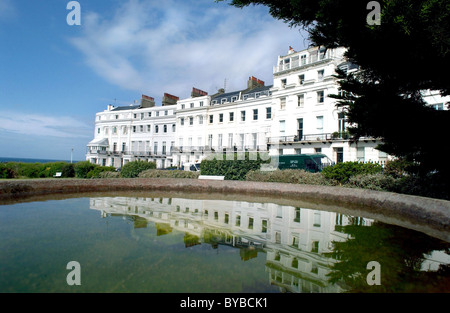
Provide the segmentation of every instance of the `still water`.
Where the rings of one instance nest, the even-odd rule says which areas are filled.
[[[242,201],[187,199],[179,197],[93,197],[0,205],[0,292],[175,292],[198,293],[231,292],[235,293],[322,292],[331,293],[352,292],[450,292],[449,243],[412,230],[382,223],[372,219],[334,212],[270,203],[257,203]],[[69,286],[66,279],[73,272],[65,267],[71,260],[80,263],[80,285]],[[367,264],[374,260],[380,267],[367,268]]]

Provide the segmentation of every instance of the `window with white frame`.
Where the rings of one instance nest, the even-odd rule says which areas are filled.
[[[365,148],[363,147],[357,147],[357,161],[360,162],[364,162],[365,160]]]
[[[298,76],[299,84],[302,85],[303,85],[305,80],[305,76],[306,75],[302,74]]]
[[[298,107],[303,108],[304,106],[304,94],[301,94],[297,96],[297,103]]]
[[[210,133],[208,136],[208,146],[211,147],[212,147],[213,137],[212,133],[211,135]]]
[[[252,133],[252,149],[256,149],[257,147],[257,133]]]
[[[319,104],[323,104],[324,102],[324,92],[322,89],[321,91],[317,91],[317,103]]]
[[[272,108],[270,107],[266,107],[266,119],[271,119],[272,117]]]
[[[244,145],[245,135],[243,134],[239,134],[239,145],[240,149],[243,149]]]
[[[320,134],[323,132],[324,118],[323,116],[316,116],[316,125],[317,133]]]
[[[324,76],[324,70],[320,70],[316,73],[318,73],[318,80],[321,81],[323,80]]]
[[[229,115],[229,121],[232,122],[234,121],[234,112],[230,112]]]
[[[258,120],[258,109],[253,109],[253,120]]]
[[[284,136],[285,134],[286,123],[285,120],[280,120],[279,122],[279,126],[280,136]]]
[[[282,97],[284,98],[280,98],[280,109],[283,110],[285,109],[286,105],[286,97]]]
[[[302,55],[300,58],[300,63],[301,65],[305,65],[306,64],[307,56],[306,55]]]

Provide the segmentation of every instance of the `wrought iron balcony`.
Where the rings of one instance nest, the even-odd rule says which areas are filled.
[[[303,142],[318,142],[323,141],[342,140],[346,140],[351,138],[347,132],[332,132],[334,133],[329,133],[309,134],[300,136],[298,135],[283,136],[273,137],[268,138],[268,144],[279,144]]]

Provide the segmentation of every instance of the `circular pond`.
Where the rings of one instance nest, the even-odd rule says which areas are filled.
[[[449,292],[449,242],[418,231],[380,221],[371,217],[355,215],[348,211],[301,202],[285,204],[267,199],[219,199],[213,196],[172,193],[124,193],[119,195],[103,194],[0,205],[0,269],[0,292],[181,292],[186,293],[221,292],[243,293],[314,292],[338,293],[346,292]]]

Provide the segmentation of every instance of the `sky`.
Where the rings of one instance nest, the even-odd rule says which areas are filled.
[[[67,8],[70,0],[0,0],[0,157],[35,158],[61,160],[85,160],[86,144],[94,138],[94,119],[96,113],[105,110],[108,104],[119,106],[139,103],[142,94],[154,97],[157,105],[161,105],[162,96],[166,92],[181,98],[189,98],[193,86],[212,94],[224,86],[229,91],[245,89],[248,77],[255,76],[269,85],[273,83],[272,71],[278,56],[286,54],[290,45],[297,51],[307,48],[309,42],[305,32],[273,18],[265,6],[251,6],[241,9],[229,5],[229,1],[219,2],[212,0],[79,0],[80,25],[69,25],[67,18],[76,13],[74,7]]]

